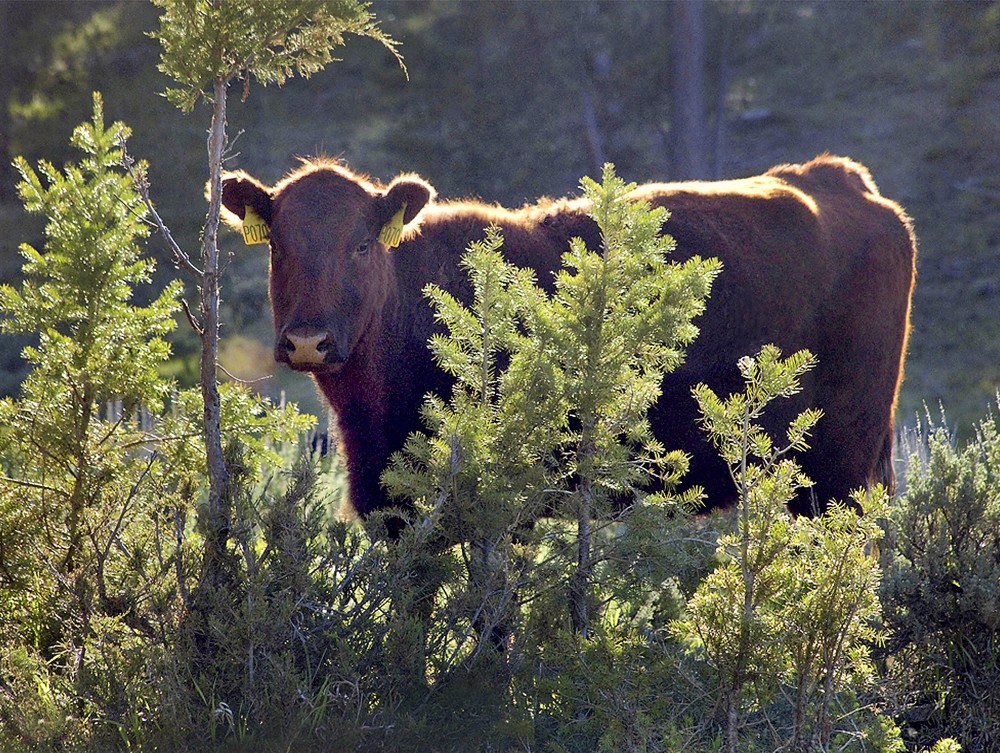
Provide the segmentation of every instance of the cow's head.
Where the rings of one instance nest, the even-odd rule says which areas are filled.
[[[239,230],[248,216],[269,230],[270,262],[269,287],[275,330],[275,359],[302,371],[329,372],[339,369],[377,323],[393,287],[391,247],[399,243],[399,236],[415,229],[418,214],[433,197],[433,188],[416,176],[401,176],[385,187],[377,186],[333,162],[310,162],[271,188],[240,172],[224,174],[222,187],[223,219]]]

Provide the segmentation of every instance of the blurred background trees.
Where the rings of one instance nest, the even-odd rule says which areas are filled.
[[[638,181],[751,174],[783,161],[801,161],[825,150],[848,154],[870,165],[884,193],[900,201],[914,216],[921,247],[913,339],[900,415],[906,421],[923,405],[942,402],[960,434],[971,429],[1000,383],[1000,322],[994,314],[1000,290],[1000,184],[1000,2],[829,3],[812,0],[779,3],[744,0],[697,3],[462,3],[449,0],[381,1],[373,6],[386,32],[401,41],[410,79],[379,43],[349,36],[343,63],[324,76],[253,91],[230,115],[232,134],[241,133],[227,165],[276,181],[300,155],[327,153],[385,180],[404,170],[420,172],[445,196],[474,196],[515,206],[544,194],[558,196],[574,192],[581,174],[596,175],[602,161],[612,161],[625,179]],[[62,2],[8,0],[0,4],[5,73],[0,84],[0,162],[4,171],[14,154],[63,162],[70,125],[87,119],[92,89],[102,90],[109,119],[122,119],[133,128],[132,152],[150,161],[159,204],[181,243],[193,248],[205,214],[204,134],[197,118],[185,118],[158,95],[167,84],[156,68],[159,47],[144,33],[157,27],[157,8],[144,2],[105,0]],[[222,355],[230,370],[244,377],[260,377],[270,349],[263,256],[241,249],[235,236],[229,238]],[[9,169],[0,193],[0,279],[13,282],[18,274],[17,243],[38,240],[41,226],[25,216],[14,198]],[[703,39],[701,115],[687,121],[674,74],[694,64]],[[0,350],[0,392],[14,393],[25,372],[17,344],[5,339]],[[273,395],[285,391],[320,411],[307,380],[280,373],[261,387]],[[183,381],[194,381],[193,338],[179,327],[172,368]],[[678,33],[686,22],[701,34]]]

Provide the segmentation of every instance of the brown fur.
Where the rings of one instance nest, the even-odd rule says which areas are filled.
[[[781,165],[760,176],[729,181],[642,185],[632,196],[671,210],[664,229],[677,240],[676,259],[717,256],[724,265],[699,325],[702,331],[682,367],[665,378],[662,397],[650,415],[655,434],[669,449],[684,448],[693,458],[687,482],[705,487],[711,507],[730,504],[734,491],[726,469],[699,430],[690,386],[704,381],[723,396],[741,388],[736,360],[774,342],[787,354],[807,347],[819,357],[819,366],[805,377],[800,395],[774,404],[765,423],[779,437],[788,421],[807,406],[825,411],[801,464],[815,483],[813,494],[793,502],[793,511],[807,514],[876,481],[894,486],[891,458],[894,407],[902,375],[915,270],[915,239],[903,209],[880,195],[866,168],[850,160],[824,155],[804,165]],[[319,362],[296,367],[310,372],[334,411],[344,446],[353,506],[363,516],[390,503],[378,482],[392,452],[399,450],[408,434],[420,428],[418,409],[427,391],[448,394],[449,381],[432,362],[426,343],[436,324],[421,290],[431,281],[468,301],[468,284],[457,264],[471,241],[482,238],[485,225],[498,224],[505,238],[504,253],[514,264],[533,267],[541,284],[549,287],[571,237],[581,236],[592,249],[600,246],[599,233],[582,199],[548,200],[516,210],[470,202],[433,203],[433,189],[416,176],[401,176],[385,188],[330,161],[308,162],[270,189],[241,172],[224,178],[224,198],[228,222],[238,226],[244,204],[252,207],[271,224],[272,258],[270,286],[278,360],[289,360],[288,333],[327,337]],[[401,247],[391,250],[373,239],[405,199],[407,230]]]

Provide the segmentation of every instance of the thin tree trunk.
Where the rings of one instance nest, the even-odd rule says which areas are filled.
[[[587,600],[592,568],[591,541],[591,518],[593,511],[594,494],[592,477],[594,448],[588,428],[584,426],[584,435],[581,444],[581,477],[579,490],[577,567],[570,580],[570,606],[571,620],[574,632],[586,639],[589,634],[589,618]]]
[[[726,724],[726,749],[727,753],[738,753],[738,719],[739,699],[740,695],[738,690],[732,689],[729,694],[727,699],[726,710],[727,723]]]
[[[824,691],[820,706],[819,715],[819,746],[820,750],[826,753],[830,750],[832,737],[833,727],[830,712],[830,704],[834,693],[833,670],[829,668],[824,678]]]
[[[87,455],[87,439],[91,422],[94,397],[92,383],[88,382],[84,385],[83,394],[79,396],[80,414],[76,427],[76,436],[72,438],[77,464],[74,486],[69,500],[66,524],[68,536],[66,552],[62,565],[62,574],[72,574],[78,567],[77,558],[84,534],[81,529],[82,521],[88,501],[90,478],[90,465]],[[83,606],[84,613],[87,607]]]
[[[741,445],[741,455],[737,487],[740,495],[738,512],[741,544],[740,563],[743,582],[743,600],[739,640],[737,649],[739,653],[731,686],[727,695],[727,753],[738,753],[738,721],[748,661],[751,654],[750,638],[751,628],[755,614],[755,572],[750,562],[751,535],[750,526],[749,495],[750,490],[747,474],[749,455],[749,428],[751,420],[749,405],[742,421],[743,429]]]
[[[810,698],[808,672],[804,670],[799,673],[796,690],[791,747],[792,751],[803,751],[807,750],[806,737],[806,717]],[[800,667],[808,662],[800,661]]]
[[[570,588],[570,607],[573,630],[583,638],[587,638],[589,633],[589,620],[587,600],[587,593],[591,575],[591,541],[590,518],[590,505],[585,496],[581,495],[578,523],[578,557],[577,568],[571,577]]]
[[[222,161],[226,135],[226,102],[227,84],[223,79],[217,79],[214,84],[213,114],[208,139],[209,181],[209,209],[202,241],[201,313],[202,317],[201,389],[203,400],[203,415],[209,485],[208,514],[209,519],[206,543],[206,558],[204,575],[212,585],[216,582],[229,533],[231,515],[229,486],[230,474],[222,448],[221,425],[221,404],[216,373],[217,369],[219,330],[219,283],[220,267],[217,241],[221,202],[221,183]]]

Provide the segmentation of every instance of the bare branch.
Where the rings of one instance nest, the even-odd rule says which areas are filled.
[[[245,129],[240,129],[235,135],[228,139],[223,154],[223,162],[226,162],[239,156],[242,153],[234,151],[236,145],[239,140],[245,133]]]
[[[171,232],[155,208],[150,197],[148,180],[144,170],[138,167],[135,161],[127,151],[126,141],[123,136],[119,142],[122,153],[122,164],[132,178],[136,188],[151,217],[153,225],[157,228],[167,244],[178,266],[185,269],[199,279],[203,278],[203,272],[193,263],[188,255],[174,239]]]
[[[186,300],[182,298],[181,301],[182,308],[190,324],[199,337],[203,336],[204,331],[191,310]]]
[[[233,374],[220,363],[217,363],[217,368],[233,381],[239,384],[247,386],[251,386],[258,383],[267,381],[271,379],[272,375],[266,375],[256,379],[248,380],[237,377]]]
[[[64,490],[38,483],[25,480],[20,480],[5,476],[0,476],[0,482],[9,483],[18,486],[36,489],[54,493],[68,498],[70,495]]]

